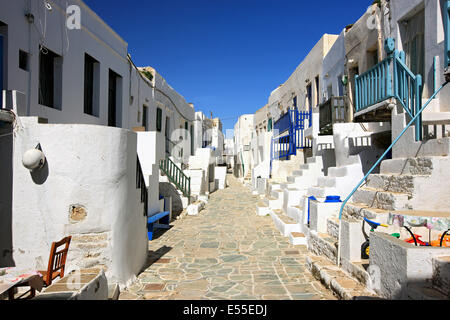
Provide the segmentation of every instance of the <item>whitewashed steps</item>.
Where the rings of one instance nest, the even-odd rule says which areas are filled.
[[[385,191],[381,191],[377,189],[366,187],[364,187],[355,192],[353,196],[353,201],[357,203],[362,203],[372,208],[387,210],[405,210],[409,209],[408,202],[411,198],[410,194]]]
[[[289,236],[289,240],[292,245],[307,245],[307,240],[306,236],[302,233],[298,232],[291,232]]]
[[[288,237],[291,232],[301,232],[299,224],[291,218],[284,214],[282,210],[274,210],[271,214],[273,220],[276,228],[278,229],[283,236]]]
[[[286,214],[289,207],[291,207],[300,205],[302,201],[304,196],[306,195],[306,191],[304,190],[299,189],[295,188],[286,188],[285,190],[284,188],[283,205],[283,209]]]
[[[257,205],[257,215],[261,216],[265,216],[269,214],[270,214],[270,207],[263,202],[261,200]]]

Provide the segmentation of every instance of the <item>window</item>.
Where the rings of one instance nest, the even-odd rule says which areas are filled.
[[[159,108],[157,108],[156,121],[156,128],[158,132],[161,132],[162,130],[162,110]]]
[[[271,117],[268,121],[268,125],[267,130],[268,132],[272,131],[272,126],[273,126],[272,122],[273,124],[273,120]]]
[[[320,89],[319,76],[316,76],[315,81],[315,85],[316,89],[315,87],[316,97],[316,105],[319,105],[320,103]]]
[[[337,80],[338,84],[338,96],[341,97],[344,95],[344,89],[342,81],[343,75],[340,75]]]
[[[61,109],[62,87],[62,58],[50,50],[42,46],[39,55],[39,104],[52,108]]]
[[[297,108],[297,96],[294,96],[293,101],[293,105],[296,110]]]
[[[120,82],[119,82],[121,78],[118,74],[111,70],[109,70],[108,94],[108,126],[114,126],[112,127],[118,126],[117,116],[118,114],[118,107],[121,99],[120,98],[119,90],[120,86]]]
[[[307,87],[307,95],[308,105],[309,109],[312,109],[312,88],[311,84],[308,84]]]
[[[99,62],[87,54],[85,54],[84,79],[84,113],[89,115],[98,116],[99,114]]]
[[[142,128],[143,126],[145,129],[145,131],[146,131],[150,130],[148,128],[148,108],[147,106],[143,106],[142,124]]]
[[[422,75],[423,80],[425,81],[425,56],[424,33],[425,15],[423,9],[412,17],[400,22],[400,30],[402,41],[404,51],[406,55],[406,63],[413,73]]]
[[[165,129],[166,147],[166,153],[169,154],[171,153],[171,147],[170,143],[171,141],[169,136],[170,134],[170,118],[166,116],[165,121]]]
[[[19,68],[25,71],[29,71],[29,55],[27,52],[20,50],[19,51]]]
[[[187,140],[188,136],[188,123],[186,120],[185,125],[185,137]]]

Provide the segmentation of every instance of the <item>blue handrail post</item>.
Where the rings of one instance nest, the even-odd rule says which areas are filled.
[[[387,96],[389,97],[393,95],[392,89],[392,85],[390,65],[390,59],[388,59],[387,62],[386,78],[387,84]]]
[[[422,131],[422,113],[420,112],[422,104],[421,105],[422,89],[422,79],[421,75],[417,75],[416,77],[415,90],[415,106],[414,115],[418,115],[417,119],[415,123],[415,127],[416,135],[415,133],[416,142],[418,141],[422,141],[423,137]]]
[[[357,75],[355,75],[355,108],[357,113],[359,110],[360,103],[359,101],[360,97],[359,90],[359,76]]]

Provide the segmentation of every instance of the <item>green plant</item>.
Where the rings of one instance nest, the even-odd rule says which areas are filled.
[[[153,80],[153,75],[150,71],[144,70],[140,72],[142,73],[142,74],[151,81]]]

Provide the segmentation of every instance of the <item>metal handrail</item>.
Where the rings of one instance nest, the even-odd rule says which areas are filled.
[[[141,190],[141,201],[144,205],[144,216],[147,216],[148,212],[148,193],[142,168],[140,163],[139,156],[137,156],[136,173],[136,188],[140,188]]]
[[[182,192],[184,196],[190,198],[191,192],[191,178],[185,175],[181,169],[169,158],[160,161],[160,169],[175,186]]]
[[[422,114],[422,113],[429,104],[436,96],[448,83],[448,81],[446,81],[430,98],[411,120],[408,124],[402,131],[399,135],[392,143],[379,159],[376,162],[364,177],[357,185],[349,195],[343,202],[340,208],[339,215],[339,222],[340,220],[339,229],[339,234],[338,257],[338,267],[340,264],[340,259],[341,237],[341,233],[342,227],[341,229],[342,216],[343,210],[349,200],[353,195],[366,180],[373,171],[381,162],[393,147],[403,135],[412,124],[417,121],[417,120]]]

